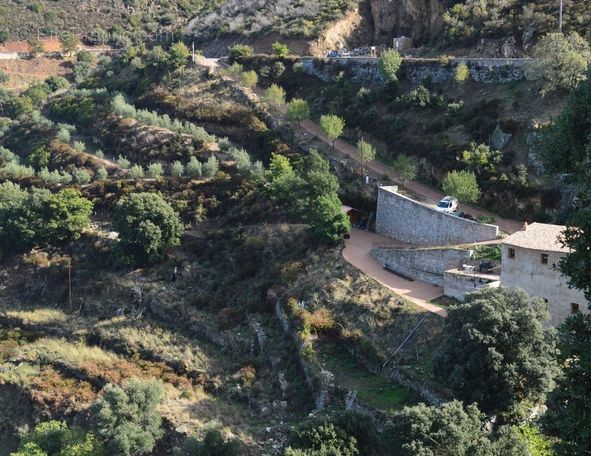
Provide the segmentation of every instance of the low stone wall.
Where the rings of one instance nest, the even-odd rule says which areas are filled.
[[[500,277],[496,280],[486,278],[482,275],[478,274],[470,274],[451,271],[446,271],[444,275],[444,295],[462,301],[463,301],[466,294],[484,288],[498,288],[501,284]]]
[[[490,83],[505,83],[515,81],[526,80],[525,67],[531,59],[450,59],[444,63],[438,59],[430,59],[411,58],[405,59],[401,71],[401,76],[416,84],[427,82],[438,84],[455,79],[457,66],[463,63],[467,64],[471,79],[477,82]],[[326,82],[333,81],[342,71],[349,80],[357,84],[385,85],[387,81],[380,71],[380,60],[376,58],[323,58],[303,57],[298,60],[304,73],[314,76]]]
[[[407,277],[424,282],[443,287],[444,285],[444,272],[450,269],[455,268],[469,261],[473,252],[469,250],[443,248],[421,249],[398,249],[380,248],[371,250],[372,256],[391,269]]]
[[[493,240],[497,238],[499,231],[499,226],[483,224],[438,211],[434,208],[429,207],[397,193],[397,187],[380,187],[378,193],[376,232],[383,235],[405,243],[421,246],[439,246],[463,244]]]

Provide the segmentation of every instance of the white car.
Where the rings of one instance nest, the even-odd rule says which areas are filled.
[[[456,212],[459,206],[458,201],[455,197],[447,196],[444,198],[437,204],[436,209],[441,212],[451,213]]]

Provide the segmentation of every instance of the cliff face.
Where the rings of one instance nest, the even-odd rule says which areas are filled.
[[[374,41],[388,43],[390,39],[396,36],[403,36],[412,37],[416,44],[425,43],[440,33],[443,23],[442,17],[445,10],[443,0],[369,0],[369,5],[374,31]]]

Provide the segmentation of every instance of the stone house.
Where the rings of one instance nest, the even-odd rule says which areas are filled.
[[[587,302],[582,292],[576,289],[569,288],[567,278],[561,274],[557,267],[559,261],[570,251],[561,244],[559,238],[566,227],[557,225],[533,223],[522,230],[502,240],[502,255],[501,282],[503,286],[523,289],[531,296],[542,298],[548,303],[551,315],[551,325],[557,326],[570,315],[577,312],[588,312]]]

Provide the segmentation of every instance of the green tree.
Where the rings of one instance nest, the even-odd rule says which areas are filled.
[[[168,203],[164,200],[160,194],[152,193],[136,193],[119,201],[116,208],[114,220],[114,227],[119,233],[120,241],[118,247],[123,261],[135,264],[146,264],[161,259],[165,251],[169,247],[179,245],[183,226],[178,215]]]
[[[77,84],[84,82],[88,78],[89,78],[92,73],[93,69],[92,67],[92,63],[87,61],[78,61],[74,66],[74,79]]]
[[[455,74],[454,78],[456,82],[461,84],[468,80],[468,79],[470,75],[469,69],[466,63],[460,63],[456,68]]]
[[[417,174],[417,167],[413,160],[409,157],[401,154],[399,154],[394,161],[392,165],[394,170],[398,173],[402,182],[403,189],[405,188],[407,181],[414,180]]]
[[[529,452],[516,433],[509,427],[502,427],[495,432],[485,430],[484,417],[475,404],[468,406],[465,410],[461,402],[453,401],[437,407],[422,404],[412,407],[407,407],[392,415],[385,431],[385,435],[390,453],[397,456],[438,455],[471,456],[475,455],[490,456],[500,455],[523,456],[530,456]]]
[[[320,119],[320,128],[322,133],[331,140],[332,148],[334,152],[335,144],[336,140],[341,136],[343,132],[345,127],[345,123],[344,119],[338,116],[334,115],[323,115]]]
[[[285,100],[286,94],[285,90],[277,84],[273,84],[265,90],[262,100],[266,103],[270,105],[279,106],[285,104]]]
[[[589,63],[591,59],[591,49],[588,42],[574,31],[567,36],[560,33],[550,33],[541,38],[533,49],[531,62],[526,68],[526,74],[529,79],[543,79],[542,95],[557,90],[573,90],[579,82],[585,79]]]
[[[296,123],[297,127],[300,128],[302,122],[310,118],[310,109],[307,101],[300,99],[293,99],[288,103],[287,110],[287,119],[291,122]]]
[[[61,46],[63,52],[67,55],[72,55],[77,50],[79,45],[79,41],[78,37],[74,34],[69,32],[65,32],[60,34],[59,39]]]
[[[91,406],[91,423],[97,437],[104,442],[105,447],[109,454],[124,456],[131,456],[151,453],[158,440],[165,434],[161,428],[162,418],[157,408],[164,398],[164,390],[161,383],[153,380],[145,382],[133,379],[122,387],[110,384],[105,387],[102,396]]]
[[[226,439],[216,422],[207,426],[203,438],[189,437],[184,441],[180,448],[176,448],[174,452],[174,456],[240,456],[240,443],[235,439]]]
[[[55,421],[51,421],[38,424],[32,432],[25,434],[22,438],[17,452],[10,455],[13,456],[102,456],[105,454],[102,446],[98,440],[92,435],[78,428],[68,428],[65,422]]]
[[[342,209],[342,204],[335,192],[334,194],[323,195],[316,198],[312,203],[310,207],[310,211],[309,220],[311,231],[319,240],[326,243],[335,245],[342,241],[344,235],[349,231],[351,227],[349,219]]]
[[[480,198],[481,192],[474,172],[461,170],[449,172],[442,182],[442,189],[446,194],[457,198],[461,203],[474,203]]]
[[[228,48],[228,52],[230,59],[232,62],[243,57],[250,56],[254,54],[254,49],[252,46],[240,44],[236,44]]]
[[[1,86],[9,82],[10,79],[8,75],[4,72],[0,70],[0,86]]]
[[[162,164],[160,163],[152,163],[148,166],[147,173],[150,178],[159,179],[164,173],[164,169]]]
[[[589,401],[589,389],[591,385],[591,315],[579,313],[568,318],[561,326],[559,330],[559,362],[563,370],[563,375],[557,380],[557,386],[550,396],[548,402],[548,411],[544,420],[549,433],[556,436],[560,439],[556,453],[563,456],[587,455],[591,453],[591,437],[588,418],[591,413],[591,401]]]
[[[469,149],[464,150],[461,154],[460,161],[468,166],[470,170],[474,171],[478,174],[481,174],[485,171],[491,173],[496,172],[498,166],[502,160],[502,152],[495,150],[491,150],[489,146],[484,144],[479,144],[472,142]]]
[[[288,57],[289,53],[289,49],[287,45],[283,43],[279,42],[274,42],[272,45],[273,54],[278,57],[280,58],[284,58]]]
[[[365,174],[365,164],[370,161],[374,160],[376,156],[376,151],[375,147],[371,144],[362,139],[357,143],[357,153],[360,161],[361,169],[361,173],[363,177]]]
[[[197,178],[202,176],[203,172],[203,166],[202,164],[196,157],[192,156],[187,164],[186,168],[187,172],[187,175],[192,178]]]
[[[169,59],[168,61],[172,69],[177,69],[186,66],[188,62],[191,55],[191,52],[187,46],[182,41],[178,41],[172,45],[169,51]]]
[[[398,83],[398,74],[403,61],[402,56],[396,51],[392,49],[387,49],[382,55],[380,59],[380,68],[382,73],[390,83]]]
[[[346,434],[343,430],[332,423],[327,422],[314,427],[306,427],[295,432],[290,441],[290,445],[285,452],[285,456],[358,456],[359,452],[356,439]]]
[[[44,224],[46,232],[45,238],[47,242],[65,242],[80,238],[82,231],[88,227],[93,207],[93,203],[85,198],[76,190],[71,188],[61,190],[57,193],[50,196],[44,209],[43,214],[45,219]]]
[[[258,77],[257,73],[253,70],[249,70],[251,71],[246,71],[241,74],[240,77],[240,84],[245,87],[250,88],[254,87],[258,82]]]
[[[31,151],[27,157],[26,162],[28,165],[33,167],[34,169],[39,170],[44,167],[47,167],[51,158],[51,155],[44,144],[37,144]]]
[[[208,158],[208,159],[203,165],[202,167],[203,175],[207,177],[213,177],[218,173],[219,169],[219,162],[216,157],[213,155]]]
[[[503,413],[510,417],[517,412],[522,402],[539,403],[553,385],[553,380],[558,372],[554,357],[556,343],[555,330],[543,326],[549,318],[548,306],[539,298],[530,299],[523,290],[499,288],[481,290],[467,295],[465,303],[450,308],[445,324],[445,339],[434,360],[434,371],[455,393],[458,398],[468,403],[477,402],[482,410],[489,415]]]

